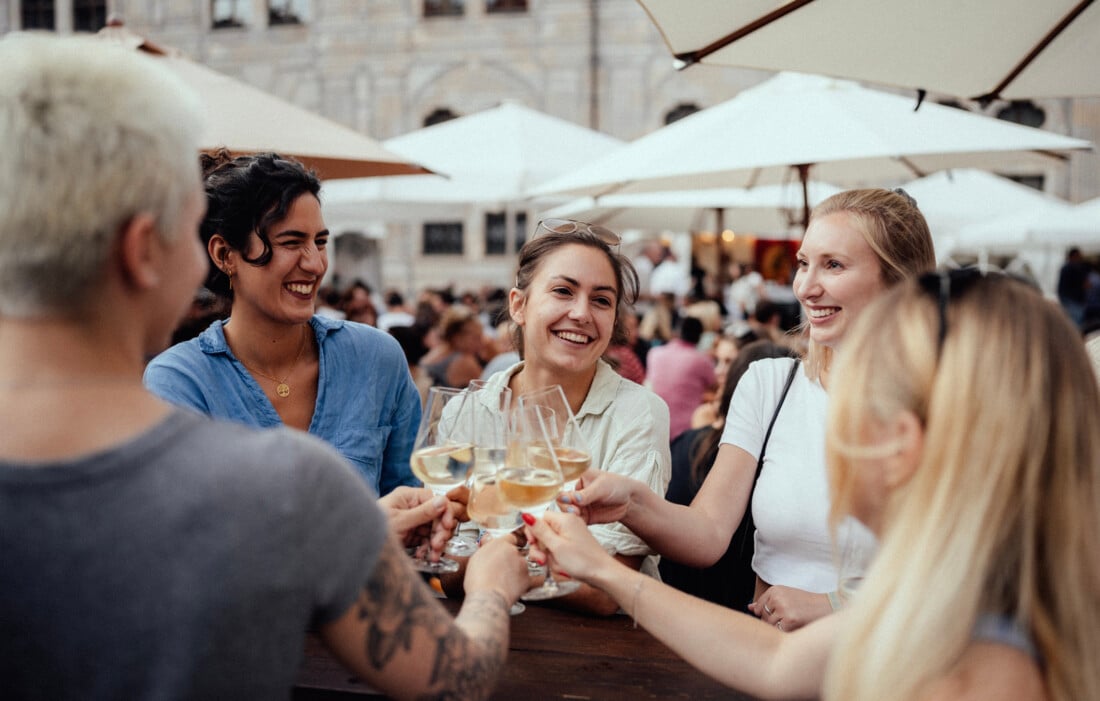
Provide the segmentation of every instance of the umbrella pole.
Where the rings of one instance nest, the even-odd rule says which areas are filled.
[[[720,291],[724,291],[730,283],[729,267],[730,259],[726,249],[726,243],[723,236],[725,230],[724,217],[724,208],[715,208],[716,235],[716,242],[718,249],[718,285]]]
[[[803,207],[802,228],[804,234],[808,227],[810,215],[810,208],[808,190],[808,180],[811,164],[801,164],[794,166],[798,171],[800,183],[801,183],[803,199]]]

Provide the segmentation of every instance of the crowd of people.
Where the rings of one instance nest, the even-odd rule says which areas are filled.
[[[395,697],[486,698],[506,660],[510,606],[536,582],[518,546],[527,541],[531,559],[582,584],[553,604],[589,615],[627,614],[705,674],[761,698],[898,699],[951,698],[1100,699],[1100,434],[1100,385],[1074,320],[1025,281],[978,269],[936,270],[930,232],[917,203],[902,190],[862,189],[835,194],[813,209],[789,288],[805,318],[792,329],[752,266],[737,264],[730,286],[711,297],[668,248],[652,242],[631,262],[617,233],[595,224],[553,218],[539,222],[518,254],[513,286],[479,293],[426,289],[409,305],[400,290],[378,292],[362,281],[327,289],[328,241],[320,179],[298,161],[276,154],[198,153],[201,104],[179,80],[138,53],[80,38],[25,37],[0,41],[0,343],[0,426],[0,677],[13,698],[286,698],[309,629],[370,686]],[[558,385],[590,451],[592,465],[553,510],[509,536],[485,539],[447,593],[464,598],[456,616],[449,614],[409,561],[410,547],[438,557],[466,514],[463,487],[439,497],[418,483],[408,463],[428,386],[466,388],[475,379],[514,398]]]

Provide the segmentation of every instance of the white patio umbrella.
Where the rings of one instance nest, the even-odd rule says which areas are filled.
[[[942,171],[907,183],[903,187],[916,201],[932,232],[938,257],[942,260],[958,249],[966,249],[968,242],[960,238],[962,229],[1000,218],[1024,216],[1031,212],[1047,210],[1048,205],[1069,206],[1064,200],[1000,176],[981,170],[964,168]]]
[[[1095,202],[1077,206],[1049,202],[1046,207],[1034,209],[1023,214],[1003,216],[960,229],[955,252],[976,255],[982,263],[994,255],[1003,255],[1013,257],[1031,269],[1044,293],[1054,295],[1059,270],[1068,248],[1077,247],[1087,253],[1100,253],[1100,205]]]
[[[563,193],[589,195],[714,187],[749,187],[792,180],[792,170],[801,183],[813,179],[840,185],[899,182],[950,167],[1044,167],[1063,158],[1057,151],[1091,148],[1088,142],[931,103],[914,112],[910,99],[860,86],[853,82],[786,72],[741,93],[734,98],[663,127],[598,160],[534,189],[535,194]],[[808,197],[804,204],[808,216]]]
[[[388,150],[370,137],[183,57],[178,52],[158,46],[114,22],[96,35],[129,50],[140,50],[155,58],[176,74],[199,94],[205,119],[200,145],[204,151],[224,147],[236,154],[272,151],[298,159],[326,179],[371,176],[419,174],[432,172],[415,161]]]
[[[580,198],[543,212],[542,217],[565,217],[601,224],[617,231],[632,229],[685,232],[707,229],[718,231],[729,228],[737,232],[786,232],[800,222],[802,217],[802,191],[799,182],[785,185],[763,185],[750,189],[720,188],[652,193],[618,194]],[[835,186],[818,182],[809,182],[808,190],[812,206],[841,189]]]
[[[1100,96],[1100,5],[1087,0],[795,0],[780,2],[769,0],[638,0],[660,31],[673,55],[685,66],[698,62],[772,70],[795,70],[925,90],[981,100],[1085,96]]]
[[[970,252],[1013,253],[1026,248],[1047,248],[1064,249],[1075,246],[1089,252],[1100,252],[1100,206],[1075,206],[1058,202],[1048,202],[1046,206],[1030,209],[1024,213],[1003,216],[964,227],[959,232],[956,248]]]
[[[510,101],[496,107],[421,129],[383,142],[386,148],[425,165],[440,174],[394,178],[369,178],[326,183],[322,193],[330,226],[335,232],[346,222],[351,226],[367,217],[393,219],[412,216],[469,216],[472,209],[504,210],[508,241],[514,240],[515,220],[509,211],[527,205],[526,198],[531,187],[623,146],[623,142],[607,135]]]
[[[621,147],[624,142],[602,133],[512,102],[505,102],[497,107],[420,129],[385,141],[385,147],[409,159],[426,164],[439,175],[404,178],[363,179],[329,184],[326,188],[326,204],[352,202],[471,203],[501,204],[523,200],[532,187]]]

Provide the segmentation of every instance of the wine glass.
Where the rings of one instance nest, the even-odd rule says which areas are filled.
[[[521,525],[519,512],[501,503],[497,496],[496,473],[504,464],[508,438],[508,417],[511,401],[511,391],[507,386],[493,387],[483,380],[472,380],[468,386],[469,397],[466,411],[473,412],[472,431],[475,450],[475,465],[466,483],[470,491],[467,506],[467,512],[480,529],[496,536],[504,535],[513,531]],[[460,542],[459,548],[447,550],[450,555],[469,556],[476,552],[477,543],[465,536],[459,536],[451,540]]]
[[[591,452],[561,386],[556,384],[546,388],[522,394],[519,398],[520,407],[535,406],[544,406],[554,411],[554,420],[550,437],[564,480],[563,491],[573,490],[579,478],[591,465]],[[546,454],[536,455],[541,464],[547,462]]]
[[[510,534],[523,524],[520,511],[502,498],[498,482],[499,472],[504,468],[511,432],[509,417],[510,413],[511,391],[506,387],[499,389],[490,388],[475,379],[470,386],[472,398],[479,407],[475,441],[476,461],[468,481],[469,493],[467,512],[482,534],[487,533],[496,538]],[[523,612],[526,607],[517,600],[508,612],[514,616]]]
[[[513,442],[508,452],[505,467],[498,472],[497,482],[502,500],[516,509],[540,516],[553,504],[562,487],[563,481],[561,469],[550,437],[554,420],[553,411],[544,406],[519,407],[514,415]],[[542,585],[530,590],[520,598],[527,600],[540,600],[562,596],[576,591],[580,586],[576,581],[557,582],[548,566],[546,577]]]
[[[472,427],[473,423],[468,413],[464,411],[468,396],[466,390],[441,387],[429,388],[410,461],[412,472],[437,495],[445,496],[448,491],[463,484],[475,462]],[[459,569],[458,563],[445,557],[434,563],[417,554],[412,563],[418,570],[435,574],[454,572]]]

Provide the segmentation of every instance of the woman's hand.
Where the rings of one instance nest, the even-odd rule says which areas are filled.
[[[624,520],[633,503],[633,490],[638,487],[648,488],[640,482],[619,474],[591,469],[584,473],[578,482],[576,491],[561,494],[558,500],[563,510],[577,515],[588,524],[620,522]]]
[[[442,553],[446,543],[452,535],[458,523],[449,507],[450,502],[444,496],[436,496],[430,489],[401,486],[378,500],[378,505],[387,515],[391,530],[406,548],[427,545],[435,559]]]
[[[498,538],[483,538],[479,549],[469,560],[466,566],[463,586],[467,595],[480,591],[497,591],[512,605],[531,585],[525,558],[517,548],[515,538],[509,535]]]
[[[749,610],[763,620],[785,632],[790,632],[831,613],[833,609],[826,594],[819,594],[784,586],[776,585],[768,587],[755,602],[749,604]]]
[[[618,564],[594,538],[583,521],[575,515],[548,511],[538,519],[529,520],[529,516],[525,514],[525,521],[529,524],[525,529],[530,545],[530,557],[541,564],[547,563],[556,572],[590,583],[604,567]]]
[[[464,484],[453,488],[447,492],[446,496],[449,501],[449,509],[457,521],[462,522],[470,521],[467,509],[470,493],[469,487]]]

